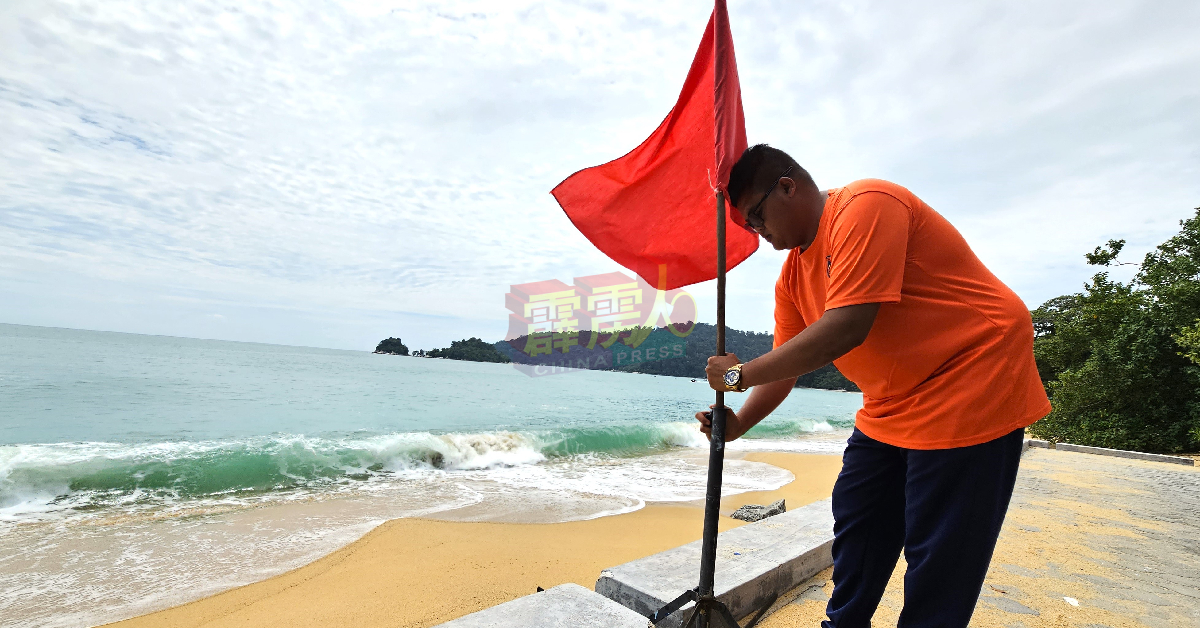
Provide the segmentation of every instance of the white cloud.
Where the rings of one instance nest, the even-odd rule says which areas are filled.
[[[547,192],[570,172],[620,156],[643,139],[672,106],[709,12],[693,3],[298,2],[172,3],[14,0],[0,16],[0,293],[0,321],[362,348],[387,335],[402,335],[411,346],[435,346],[469,335],[500,338],[506,326],[502,296],[509,284],[603,272],[615,268],[574,230]],[[1077,288],[1089,274],[1081,253],[1111,237],[1127,237],[1133,258],[1170,234],[1200,199],[1200,87],[1200,8],[1195,3],[805,3],[735,2],[731,10],[751,142],[766,141],[792,152],[826,185],[874,175],[909,186],[958,225],[986,262],[1031,304]],[[730,325],[770,330],[772,287],[782,256],[765,248],[730,276]],[[694,287],[704,314],[712,311],[711,284]]]

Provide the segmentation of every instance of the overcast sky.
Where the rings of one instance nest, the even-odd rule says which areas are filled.
[[[673,104],[712,8],[704,2],[530,2],[270,1],[210,2],[6,0],[0,8],[0,322],[369,350],[383,336],[401,336],[410,347],[432,348],[469,335],[500,340],[507,328],[503,295],[512,284],[619,270],[578,234],[547,192],[571,172],[623,155],[650,134]],[[1110,238],[1125,238],[1130,261],[1174,233],[1200,200],[1200,2],[1059,1],[729,1],[750,143],[766,142],[792,153],[825,188],[868,177],[888,178],[913,190],[956,225],[988,266],[1032,307],[1053,296],[1079,290],[1092,273],[1082,254]],[[772,288],[784,256],[765,246],[730,276],[729,325],[766,332],[772,328]],[[713,282],[694,286],[704,321],[713,321]]]

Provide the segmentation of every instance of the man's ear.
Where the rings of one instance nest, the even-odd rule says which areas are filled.
[[[798,186],[795,181],[788,177],[782,177],[778,184],[785,194],[786,198],[791,198],[795,196]]]

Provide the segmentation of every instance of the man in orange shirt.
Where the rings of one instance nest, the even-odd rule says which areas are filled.
[[[727,193],[738,209],[731,214],[780,250],[791,249],[776,285],[774,350],[742,365],[735,355],[710,357],[706,373],[714,390],[752,391],[740,410],[727,412],[727,440],[736,439],[772,412],[792,390],[797,377],[833,362],[865,395],[833,492],[834,534],[834,591],[828,604],[826,628],[868,627],[902,548],[908,564],[899,626],[965,627],[972,615],[1014,486],[1024,429],[1051,410],[1034,363],[1032,320],[1023,302],[982,264],[952,225],[907,189],[883,180],[864,180],[823,192],[788,154],[763,144],[747,149],[732,170]],[[707,415],[696,413],[704,431],[710,431]]]

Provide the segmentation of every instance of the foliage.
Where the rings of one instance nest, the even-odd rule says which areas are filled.
[[[374,353],[379,353],[409,356],[409,349],[403,343],[400,338],[393,338],[389,337],[378,344]]]
[[[796,387],[800,387],[860,392],[858,386],[841,374],[834,364],[830,363],[812,372],[802,376],[797,380]]]
[[[475,337],[458,341],[452,341],[451,347],[431,350],[424,354],[428,357],[438,357],[459,360],[482,362],[505,363],[512,361],[493,345]]]
[[[1105,270],[1096,274],[1081,293],[1053,298],[1032,312],[1036,334],[1034,347],[1039,373],[1052,400],[1053,412],[1029,428],[1033,435],[1055,441],[1114,448],[1156,452],[1196,451],[1200,445],[1200,207],[1196,215],[1181,223],[1182,231],[1146,255],[1135,277],[1128,284],[1111,280]],[[1113,240],[1085,256],[1090,264],[1108,267],[1115,263],[1125,241]]]
[[[713,355],[716,344],[716,327],[710,324],[698,323],[683,340],[686,344],[685,353],[680,357],[647,361],[613,367],[612,360],[606,359],[601,365],[585,367],[620,371],[701,379],[705,378],[705,367],[709,356]],[[773,334],[752,332],[726,328],[726,349],[745,362],[771,351],[773,343]],[[855,385],[830,364],[797,379],[797,387],[858,391]],[[653,330],[643,346],[653,346],[677,342],[677,338],[665,327]],[[502,352],[521,362],[525,361],[522,356],[513,346],[524,346],[527,337],[521,337],[511,344],[502,340],[494,345]]]
[[[716,343],[716,326],[699,322],[685,338],[686,347],[684,356],[620,367],[616,370],[662,375],[667,375],[700,379],[705,377],[705,369],[708,357],[714,354]],[[737,354],[744,362],[765,353],[771,349],[772,338],[770,334],[743,331],[726,327],[726,352]],[[657,333],[671,333],[665,329]]]
[[[699,322],[687,337],[686,356],[643,363],[617,369],[625,371],[686,377],[699,379],[704,378],[708,357],[714,354],[716,343],[716,326]],[[773,334],[739,330],[726,327],[726,351],[737,355],[744,363],[773,350]],[[833,365],[829,364],[813,372],[800,377],[796,382],[797,387],[858,391],[857,386],[841,374]]]
[[[1103,247],[1099,246],[1091,253],[1085,253],[1085,258],[1089,265],[1108,266],[1114,263],[1126,243],[1125,239],[1117,240],[1111,240]]]

